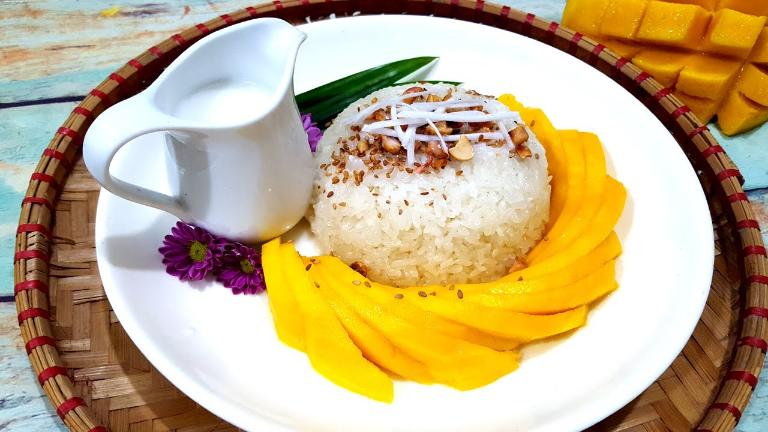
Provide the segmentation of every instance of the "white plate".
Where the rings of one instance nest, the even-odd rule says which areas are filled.
[[[460,392],[442,386],[397,382],[393,405],[374,402],[337,387],[314,372],[305,355],[281,344],[276,337],[265,296],[237,297],[213,283],[182,283],[165,274],[157,249],[175,221],[170,215],[117,198],[102,190],[95,225],[99,269],[107,295],[124,328],[143,353],[174,385],[215,414],[245,430],[412,431],[563,431],[583,429],[606,417],[638,395],[666,369],[689,338],[705,304],[713,265],[713,236],[706,201],[693,170],[667,129],[639,102],[610,79],[580,61],[542,43],[498,29],[455,20],[408,16],[368,16],[324,21],[301,26],[309,36],[299,54],[295,79],[298,92],[372,66],[417,55],[441,56],[430,78],[462,81],[484,94],[514,93],[525,104],[544,108],[558,129],[576,128],[597,133],[605,144],[611,173],[625,184],[630,196],[618,229],[625,251],[619,266],[619,289],[591,311],[588,325],[567,338],[526,348],[520,369],[497,382],[474,391]],[[128,180],[167,190],[162,136],[157,134],[138,139],[117,156],[112,172]]]

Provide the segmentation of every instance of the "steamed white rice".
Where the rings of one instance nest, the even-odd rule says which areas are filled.
[[[481,144],[474,144],[474,157],[468,161],[450,161],[444,169],[422,174],[394,170],[388,179],[384,169],[369,170],[357,157],[348,155],[347,171],[362,170],[366,173],[359,186],[352,181],[334,183],[321,166],[330,163],[332,154],[340,148],[339,140],[356,134],[345,122],[371,103],[371,99],[385,100],[402,94],[408,85],[380,90],[353,104],[340,114],[325,134],[316,151],[317,166],[312,206],[308,215],[312,230],[324,252],[335,255],[350,265],[356,261],[364,264],[373,280],[400,286],[490,281],[506,274],[516,257],[524,256],[542,236],[549,212],[550,190],[545,152],[531,130],[527,146],[535,156],[523,159],[512,155],[510,145],[492,147]],[[510,111],[503,105],[488,96],[485,108],[489,113]],[[516,116],[503,122],[508,130],[523,122]],[[467,94],[460,87],[455,94]]]

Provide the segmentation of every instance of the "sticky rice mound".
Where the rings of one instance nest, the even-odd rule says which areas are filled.
[[[546,155],[540,143],[518,116],[494,98],[458,87],[440,84],[413,84],[382,89],[352,104],[336,118],[318,145],[315,158],[317,166],[312,204],[308,216],[314,235],[323,250],[364,271],[374,280],[399,286],[491,281],[507,274],[516,258],[524,256],[543,234],[549,212],[550,192]],[[522,144],[517,133],[528,132]]]

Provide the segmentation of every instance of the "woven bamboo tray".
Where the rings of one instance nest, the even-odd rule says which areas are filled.
[[[527,13],[481,1],[457,0],[428,1],[296,0],[261,4],[221,16],[175,35],[144,52],[110,75],[75,108],[43,153],[23,201],[14,260],[15,294],[20,328],[32,366],[57,413],[71,430],[79,432],[130,431],[237,431],[189,399],[159,374],[137,349],[122,328],[103,291],[96,264],[93,229],[99,186],[89,175],[81,160],[80,145],[88,126],[105,108],[144,89],[161,71],[189,45],[209,33],[232,24],[257,17],[276,16],[294,22],[353,14],[402,13],[442,16],[487,24],[531,37],[572,54],[613,78],[641,101],[668,127],[696,169],[710,205],[717,250],[712,288],[702,316],[690,340],[668,370],[637,399],[592,429],[603,431],[633,430],[660,431],[732,431],[751,397],[768,347],[768,266],[759,228],[740,183],[740,173],[704,126],[664,88],[631,63],[581,35]]]

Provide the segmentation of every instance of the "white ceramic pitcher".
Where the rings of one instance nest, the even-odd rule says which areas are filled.
[[[235,25],[207,36],[185,51],[144,91],[106,110],[91,125],[84,139],[83,158],[90,172],[104,188],[123,198],[160,209],[230,239],[251,242],[269,239],[288,230],[302,218],[309,203],[313,175],[310,151],[294,98],[293,71],[297,51],[306,36],[287,22],[272,18],[263,18]],[[168,165],[170,182],[177,194],[172,196],[120,180],[109,172],[110,163],[120,148],[136,137],[156,131],[167,131],[166,140],[170,158]],[[166,151],[159,145],[157,152]]]

